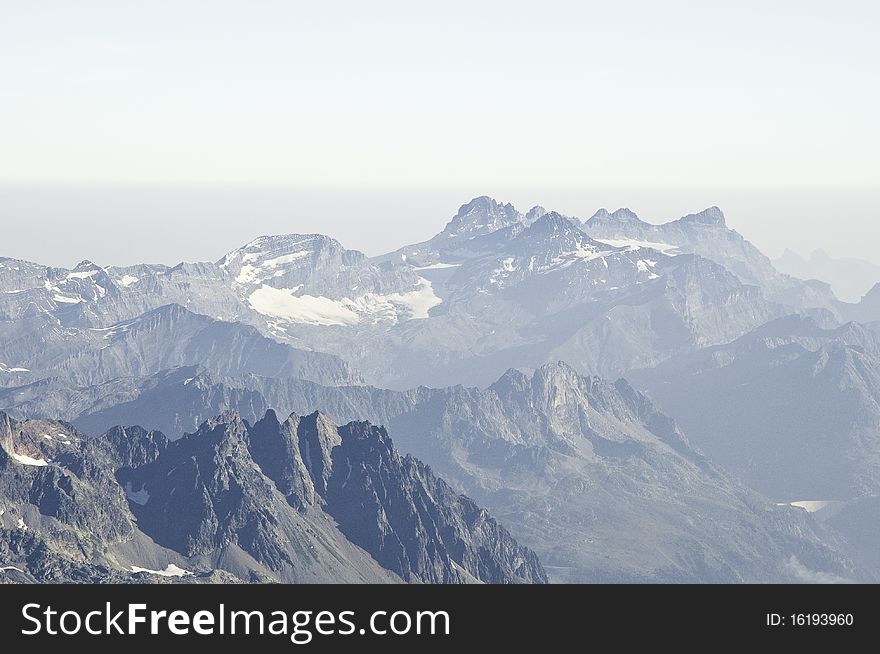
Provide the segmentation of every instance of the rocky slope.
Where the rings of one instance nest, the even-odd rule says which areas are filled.
[[[0,386],[52,377],[66,380],[77,385],[100,384],[120,377],[149,375],[174,366],[201,365],[221,374],[253,373],[267,376],[298,377],[329,384],[348,384],[361,382],[363,378],[350,366],[335,356],[295,348],[263,336],[252,326],[220,321],[192,313],[180,305],[168,305],[148,312],[135,319],[103,328],[85,328],[65,327],[49,313],[39,313],[11,322],[0,322],[0,360],[27,362],[0,376]]]
[[[681,253],[694,253],[720,264],[746,284],[761,287],[771,301],[785,304],[791,312],[814,308],[835,309],[839,302],[828,285],[805,282],[779,272],[768,257],[736,231],[728,227],[723,212],[717,207],[712,207],[664,224],[653,224],[643,221],[634,213],[627,209],[620,209],[612,213],[602,209],[583,223],[583,229],[594,238],[611,243],[648,242]]]
[[[196,433],[172,442],[159,432],[135,428],[115,428],[95,439],[87,439],[65,423],[37,420],[20,422],[0,413],[0,567],[26,581],[130,581],[134,578],[195,581],[375,582],[498,583],[540,583],[547,579],[534,553],[521,547],[481,508],[454,492],[419,461],[398,455],[384,431],[361,422],[338,428],[320,413],[279,422],[273,411],[252,426],[232,411],[204,423]]]
[[[536,551],[555,581],[795,581],[811,570],[847,578],[869,578],[871,573],[855,569],[838,550],[837,539],[798,508],[777,506],[731,479],[694,450],[672,422],[623,381],[614,383],[580,375],[565,364],[546,365],[530,376],[512,370],[487,389],[457,387],[396,392],[365,387],[324,387],[303,381],[260,378],[222,379],[194,369],[171,371],[150,379],[122,381],[104,398],[85,390],[58,394],[83,409],[75,423],[96,433],[109,423],[127,420],[170,429],[194,424],[220,409],[235,409],[256,420],[268,404],[303,413],[319,407],[339,422],[362,416],[386,425],[400,447],[430,464],[460,492],[466,493],[498,515],[518,540]],[[18,410],[46,410],[48,395],[35,396]]]

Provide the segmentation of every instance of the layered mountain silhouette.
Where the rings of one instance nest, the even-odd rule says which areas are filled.
[[[880,567],[870,545],[880,481],[878,428],[880,285],[854,304],[836,298],[828,279],[800,279],[780,271],[714,207],[662,224],[647,223],[629,209],[600,210],[586,221],[537,206],[527,211],[482,196],[463,205],[434,238],[373,258],[318,233],[262,236],[212,262],[104,267],[85,260],[71,270],[0,258],[0,409],[5,410],[0,472],[0,574],[22,581],[365,581],[531,583],[546,581],[756,581],[871,580],[880,577]]]
[[[798,278],[808,280],[813,279],[824,280],[832,286],[836,295],[845,301],[857,303],[880,282],[880,265],[864,260],[853,258],[835,258],[823,249],[815,250],[808,258],[804,258],[788,248],[781,257],[773,261],[774,266],[782,272]]]
[[[500,517],[516,538],[536,551],[556,581],[790,581],[798,579],[790,564],[792,557],[809,568],[845,577],[862,574],[831,548],[835,539],[792,507],[779,507],[729,478],[690,445],[672,420],[657,411],[648,400],[623,381],[613,383],[580,375],[566,364],[550,364],[529,375],[511,369],[488,388],[415,389],[404,393],[364,387],[324,387],[305,381],[261,378],[222,379],[196,368],[181,369],[115,386],[104,399],[90,390],[56,389],[22,404],[18,410],[39,414],[59,409],[48,405],[49,396],[68,398],[71,414],[83,409],[74,423],[85,432],[97,434],[124,418],[178,435],[216,412],[234,410],[257,421],[270,404],[303,414],[319,406],[340,423],[361,417],[386,425],[402,448],[427,461],[460,492],[472,496]],[[129,401],[115,404],[120,393]]]
[[[655,368],[631,374],[633,382],[649,391],[665,410],[675,414],[692,440],[713,459],[769,495],[782,500],[819,499],[845,500],[867,494],[880,494],[880,405],[877,392],[880,387],[880,329],[852,323],[828,330],[809,318],[791,317],[768,324],[730,343],[674,359]]]

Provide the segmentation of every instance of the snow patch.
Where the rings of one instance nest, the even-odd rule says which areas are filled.
[[[503,278],[507,276],[508,273],[515,271],[517,267],[514,263],[514,258],[510,257],[501,261],[501,266],[492,271],[489,278],[489,284],[501,285]]]
[[[335,300],[323,296],[295,295],[303,286],[292,289],[279,289],[265,285],[253,292],[248,299],[250,306],[261,314],[295,323],[325,326],[352,326],[364,320],[371,321],[382,320],[396,322],[403,314],[406,319],[426,319],[431,309],[443,302],[434,292],[431,282],[420,277],[415,290],[384,295],[368,293],[352,299],[346,298]]]
[[[637,263],[637,269],[641,272],[647,274],[649,279],[657,279],[659,276],[651,269],[657,265],[657,261],[643,260],[639,260]]]
[[[126,274],[117,280],[117,283],[121,286],[128,288],[140,281],[138,277]]]
[[[673,253],[679,249],[678,246],[667,243],[644,241],[629,239],[594,239],[600,242],[604,243],[616,248],[628,248],[631,250],[638,250],[644,248],[657,250],[665,254]]]
[[[242,265],[235,282],[240,285],[250,285],[260,283],[268,277],[277,277],[283,275],[284,271],[277,268],[311,256],[312,249],[303,249],[298,251],[279,256],[260,262],[260,258],[264,254],[255,252],[246,253],[241,256]],[[228,266],[229,259],[222,267]],[[303,242],[311,244],[311,239]],[[301,241],[294,245],[302,245]]]
[[[567,268],[576,263],[598,260],[602,261],[603,265],[608,269],[608,261],[604,258],[614,252],[611,250],[604,250],[589,246],[585,246],[580,243],[575,250],[561,253],[552,259],[549,265],[540,267],[536,271],[540,273],[546,273]]]
[[[150,498],[150,494],[143,485],[140,491],[134,491],[131,482],[126,482],[124,489],[127,499],[140,506],[146,505]]]
[[[805,500],[803,501],[799,501],[791,502],[790,505],[796,507],[804,509],[809,513],[815,513],[829,506],[830,501],[812,500]]]
[[[447,263],[439,262],[430,265],[412,268],[415,270],[434,270],[443,269],[456,268],[461,266],[461,264],[453,264]]]
[[[410,312],[409,319],[428,319],[430,309],[442,304],[442,299],[435,294],[431,282],[425,279],[420,277],[416,290],[404,293],[397,293],[385,296],[385,299],[392,304],[398,304],[405,308]]]
[[[303,250],[292,253],[273,258],[265,261],[259,267],[265,269],[265,268],[274,269],[280,266],[288,264],[300,259],[307,257],[311,254],[311,250]],[[249,257],[245,257],[246,261]]]
[[[579,245],[577,249],[567,255],[580,259],[583,259],[588,261],[602,258],[610,253],[609,251],[601,250],[591,247],[586,247]]]
[[[44,467],[48,465],[47,461],[43,459],[37,459],[24,455],[18,454],[14,452],[11,452],[11,457],[18,462],[23,465],[39,467]]]
[[[169,564],[165,570],[154,570],[137,566],[131,566],[131,572],[136,573],[144,573],[167,577],[181,577],[191,575],[194,573],[183,569],[174,564]]]
[[[51,441],[59,442],[66,445],[71,445],[71,442],[66,434],[62,433],[54,436],[50,434],[41,434],[42,438]]]
[[[0,572],[16,571],[23,574],[26,574],[24,570],[15,566],[0,566]]]
[[[89,278],[97,274],[98,272],[96,269],[91,271],[79,272],[71,272],[67,274],[67,279],[84,279]]]
[[[803,500],[799,501],[778,503],[779,506],[789,506],[801,509],[813,515],[818,521],[823,522],[837,515],[844,509],[847,504],[845,501],[835,500]]]
[[[82,298],[74,298],[57,294],[53,295],[53,300],[60,303],[69,304],[78,304],[84,301]]]
[[[299,296],[294,295],[295,289],[278,289],[264,284],[249,296],[248,301],[251,307],[257,312],[268,316],[284,318],[291,322],[326,326],[335,325],[347,326],[356,324],[359,320],[357,314],[345,307],[343,302],[320,296],[303,295]]]
[[[239,274],[235,279],[235,283],[242,285],[247,285],[256,283],[258,279],[257,275],[258,269],[252,265],[246,264],[241,267]]]

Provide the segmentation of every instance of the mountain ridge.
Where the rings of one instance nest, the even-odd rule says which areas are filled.
[[[626,382],[581,376],[569,366],[557,362],[528,374],[510,369],[489,388],[416,389],[400,392],[362,387],[321,387],[297,380],[219,380],[190,369],[169,373],[157,386],[146,384],[140,399],[134,395],[119,413],[98,414],[74,421],[84,427],[90,419],[95,431],[124,415],[166,421],[234,408],[250,411],[257,420],[268,405],[303,414],[319,407],[340,423],[355,417],[386,425],[401,449],[427,462],[457,490],[491,509],[520,541],[538,552],[555,581],[662,581],[794,579],[786,564],[791,555],[810,569],[823,569],[845,577],[862,575],[834,560],[821,527],[801,521],[795,509],[778,508],[731,480],[689,443],[675,423]],[[744,528],[748,524],[750,549],[731,535]],[[683,515],[694,521],[684,529]],[[696,564],[702,555],[712,562]],[[81,406],[98,405],[90,398]]]
[[[242,581],[396,581],[443,583],[543,583],[547,580],[535,554],[519,546],[486,512],[453,491],[418,460],[400,457],[384,431],[362,422],[338,427],[322,415],[291,416],[281,424],[273,412],[252,426],[231,409],[204,422],[195,433],[171,442],[160,433],[139,428],[115,428],[94,439],[81,439],[70,426],[48,421],[16,421],[0,413],[0,485],[2,502],[0,552],[21,553],[21,534],[31,532],[37,540],[27,559],[8,562],[39,579],[43,566],[65,561],[59,570],[83,567],[108,580],[127,576],[139,569],[180,570],[179,576],[206,578],[225,574]],[[290,456],[278,462],[270,454],[284,447]],[[81,543],[78,552],[65,549],[70,541]]]

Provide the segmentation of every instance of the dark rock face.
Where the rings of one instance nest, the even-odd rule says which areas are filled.
[[[534,553],[518,546],[511,536],[471,500],[456,493],[421,462],[411,456],[403,457],[393,448],[385,430],[366,423],[352,423],[341,428],[342,442],[333,451],[333,469],[327,489],[327,510],[340,522],[341,528],[351,539],[375,555],[384,566],[397,572],[405,579],[434,583],[460,583],[477,579],[499,584],[512,580],[530,583],[546,583],[547,579]]]
[[[481,196],[460,207],[457,213],[446,226],[441,235],[449,237],[471,237],[490,233],[514,225],[526,222],[526,218],[521,214],[509,203],[502,204],[489,197]]]
[[[23,581],[128,581],[134,569],[164,569],[165,564],[141,565],[140,560],[170,562],[183,572],[192,567],[210,568],[182,580],[351,581],[400,581],[439,583],[542,583],[547,578],[534,553],[518,545],[486,512],[455,492],[420,462],[398,455],[384,430],[359,422],[339,429],[320,413],[279,421],[271,410],[253,426],[232,410],[204,423],[197,432],[170,443],[164,435],[137,427],[113,429],[90,441],[67,425],[46,421],[17,421],[0,414],[0,562]]]
[[[274,512],[274,501],[271,484],[254,464],[248,452],[249,431],[246,424],[237,414],[229,413],[203,425],[199,432],[175,442],[165,454],[146,466],[118,471],[120,481],[145,490],[149,497],[142,507],[135,509],[141,528],[159,543],[187,556],[208,555],[231,540],[273,570],[293,562],[283,546],[284,536]]]
[[[76,534],[76,548],[85,550],[92,541],[119,542],[130,537],[133,529],[124,494],[114,479],[112,468],[105,468],[100,462],[83,460],[78,453],[88,442],[67,424],[44,421],[30,421],[19,423],[0,412],[0,499],[12,509],[24,505],[35,507],[40,515],[71,527]],[[28,530],[23,516],[17,525],[23,532]]]

